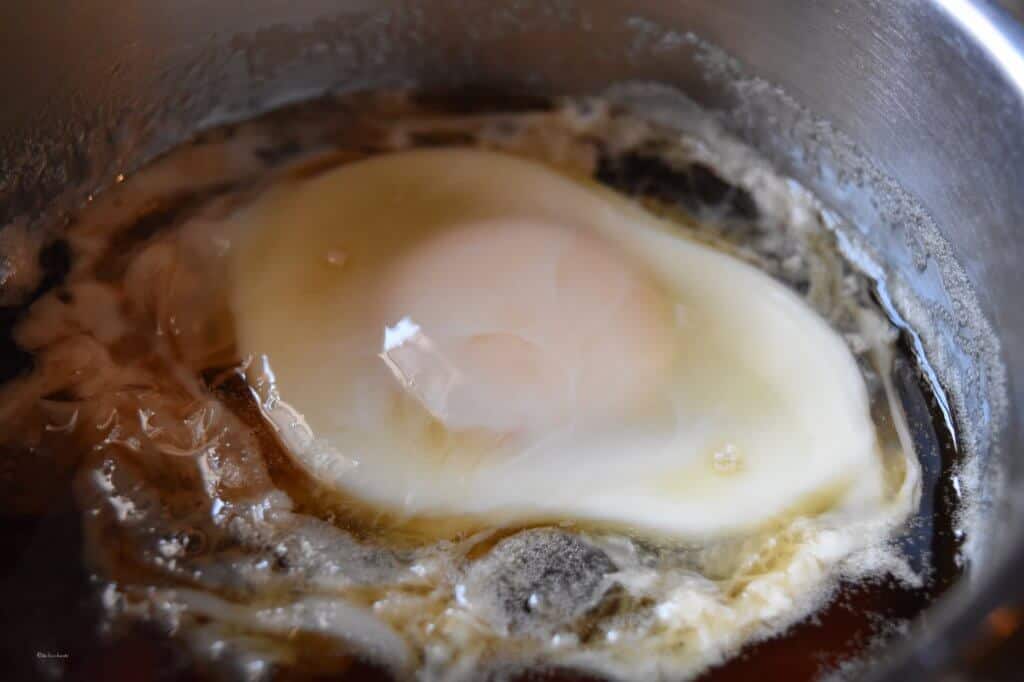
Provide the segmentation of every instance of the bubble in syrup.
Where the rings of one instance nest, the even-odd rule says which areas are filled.
[[[329,265],[335,267],[343,267],[346,263],[348,259],[348,253],[341,249],[330,249],[326,255],[326,260]]]

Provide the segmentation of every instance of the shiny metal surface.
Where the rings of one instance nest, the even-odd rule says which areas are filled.
[[[649,0],[474,2],[463,0],[292,0],[90,0],[76,3],[6,2],[0,8],[0,80],[6,93],[0,111],[0,221],[84,196],[204,127],[324,91],[412,83],[433,87],[473,86],[544,93],[589,92],[623,80],[661,81],[678,87],[721,115],[722,121],[854,224],[944,326],[929,349],[949,358],[985,464],[990,507],[970,580],[936,608],[878,674],[890,679],[920,679],[948,666],[962,641],[974,635],[990,611],[1024,588],[1013,573],[1024,557],[1021,529],[1024,465],[1024,273],[1024,31],[992,4],[967,0]],[[958,291],[965,276],[1001,342],[1008,374],[1009,420],[995,420],[1000,380],[972,354],[974,342]],[[964,270],[946,268],[941,245],[930,238],[933,223]],[[726,61],[693,36],[709,41],[740,61]]]

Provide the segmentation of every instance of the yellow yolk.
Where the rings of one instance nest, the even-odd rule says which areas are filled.
[[[394,324],[386,327],[381,355],[401,386],[443,425],[452,430],[481,429],[499,432],[532,431],[619,411],[658,386],[671,357],[673,325],[670,304],[637,267],[631,267],[595,236],[559,225],[525,221],[491,221],[459,227],[437,234],[383,272],[383,311]]]

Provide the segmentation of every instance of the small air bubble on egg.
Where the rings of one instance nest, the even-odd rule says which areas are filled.
[[[713,455],[713,466],[716,472],[724,474],[729,474],[734,473],[742,466],[742,460],[739,452],[736,446],[732,443],[728,443],[720,449],[715,451]]]

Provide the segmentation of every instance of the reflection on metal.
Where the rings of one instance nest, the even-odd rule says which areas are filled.
[[[1001,607],[990,613],[986,620],[990,632],[996,637],[1002,639],[1008,638],[1017,632],[1021,623],[1021,613],[1017,610],[1006,607]]]
[[[990,56],[1000,67],[1020,92],[1024,93],[1024,57],[1019,48],[1007,34],[1005,26],[999,26],[974,2],[967,0],[936,0],[936,3],[946,11],[972,35],[980,44],[984,45]]]
[[[964,647],[954,668],[941,678],[941,682],[973,682],[983,680],[987,682],[1017,682],[1021,677],[1020,651],[1024,644],[1024,608],[1020,605],[997,607],[988,613],[984,620],[984,624],[973,641]]]

